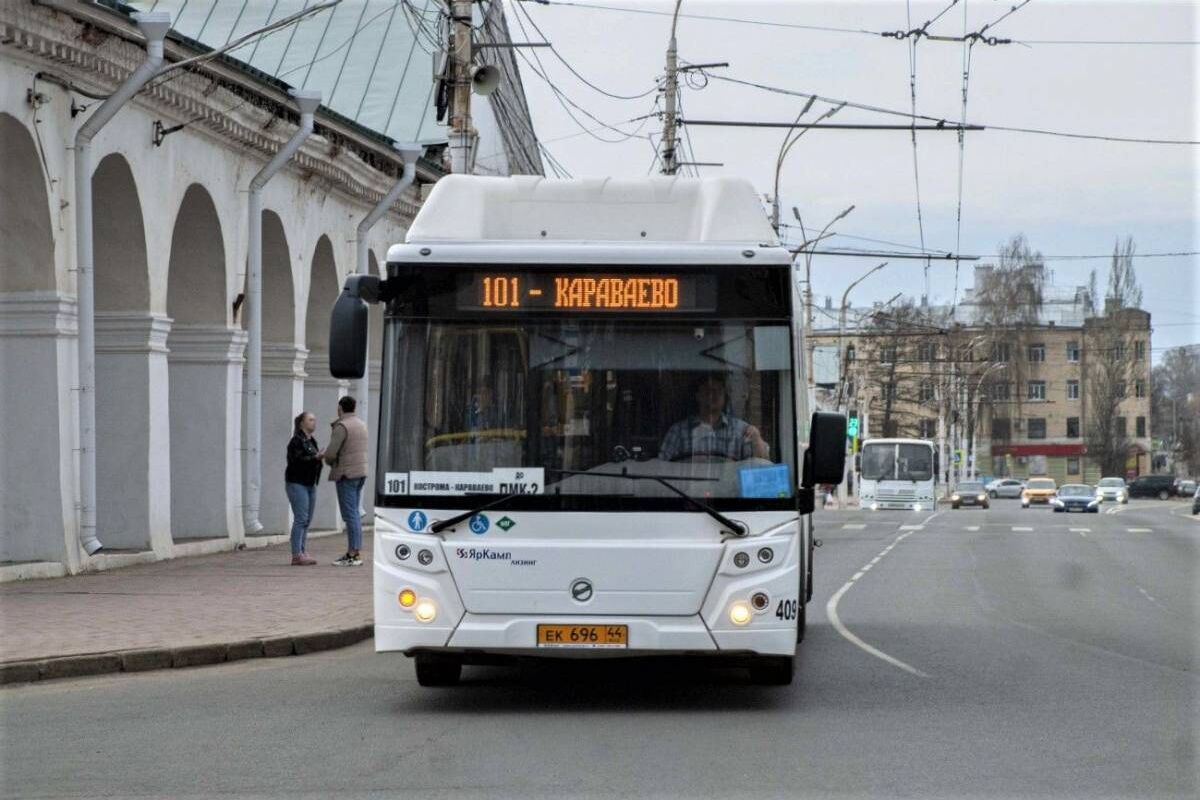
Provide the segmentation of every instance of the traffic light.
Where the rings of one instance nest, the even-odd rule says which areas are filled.
[[[847,422],[847,436],[852,439],[856,439],[858,437],[859,429],[859,421],[857,416],[851,416]]]

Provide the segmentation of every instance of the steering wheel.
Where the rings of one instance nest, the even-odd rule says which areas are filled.
[[[691,452],[678,455],[670,460],[672,463],[685,461],[694,461],[697,456],[703,457],[707,460],[733,461],[734,459],[726,454],[717,452]]]

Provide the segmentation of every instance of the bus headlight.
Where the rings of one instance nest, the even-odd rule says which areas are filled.
[[[418,621],[425,623],[433,621],[436,616],[436,606],[432,600],[426,599],[422,599],[417,604],[414,610],[414,615]]]
[[[739,626],[743,626],[747,624],[751,621],[753,613],[749,604],[740,601],[733,604],[730,609],[729,615],[732,623]]]
[[[919,512],[923,509],[920,503],[914,503],[913,508],[914,512]]]
[[[878,503],[872,503],[869,507],[871,511],[878,511],[879,505],[878,507]]]

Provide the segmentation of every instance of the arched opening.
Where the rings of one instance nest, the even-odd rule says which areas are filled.
[[[170,419],[171,532],[175,541],[225,537],[240,527],[241,382],[246,334],[229,326],[231,307],[227,296],[226,259],[223,234],[212,197],[200,184],[192,184],[185,192],[173,227],[168,270],[167,311],[173,322],[169,339]]]
[[[56,292],[54,245],[46,179],[33,137],[15,117],[0,112],[0,377],[0,405],[7,419],[0,432],[0,562],[64,561],[67,531],[73,529],[74,502],[69,480],[73,444],[66,435],[74,412],[70,392],[77,379],[66,368],[71,362],[69,351],[73,338],[73,305]]]
[[[0,195],[0,250],[0,293],[52,291],[56,288],[54,264],[54,246],[48,204],[46,181],[32,136],[16,118],[6,113],[0,113],[0,184],[4,190]]]
[[[290,250],[281,218],[274,211],[264,210],[262,214],[263,324],[262,429],[262,485],[259,519],[266,534],[286,533],[290,525],[290,511],[284,487],[282,466],[285,462],[287,444],[292,432],[292,419],[301,410],[304,400],[303,348],[297,346],[295,328],[295,294],[292,275]]]
[[[115,152],[103,157],[92,176],[96,317],[96,396],[97,534],[107,549],[144,550],[151,546],[153,532],[165,539],[169,516],[169,486],[163,478],[169,466],[165,400],[167,388],[166,343],[170,320],[150,312],[149,279],[146,238],[139,193],[128,161]]]
[[[304,388],[304,404],[306,409],[313,412],[318,420],[317,437],[322,446],[327,444],[330,433],[329,424],[336,419],[337,401],[348,389],[348,384],[330,377],[328,356],[329,316],[339,291],[337,270],[331,240],[323,234],[318,241],[312,258],[305,321],[305,345],[308,350]],[[322,480],[312,525],[312,529],[334,529],[339,527],[336,496],[332,483]]]

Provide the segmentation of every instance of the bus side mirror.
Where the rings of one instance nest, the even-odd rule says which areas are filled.
[[[805,451],[802,487],[809,488],[819,484],[839,485],[843,481],[845,465],[846,427],[846,417],[840,414],[825,412],[815,412],[811,419],[809,447]]]
[[[341,379],[361,379],[365,373],[368,330],[368,309],[365,301],[378,302],[381,280],[375,276],[352,275],[347,278],[343,289],[334,305],[331,315],[329,342],[329,359],[331,376]]]

